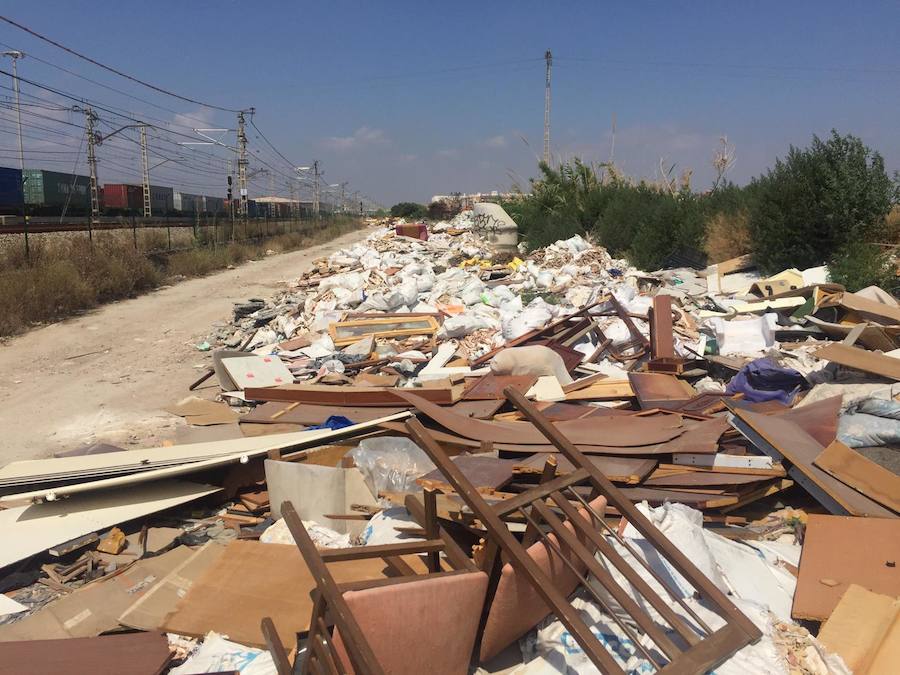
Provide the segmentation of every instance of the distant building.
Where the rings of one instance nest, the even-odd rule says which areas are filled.
[[[504,200],[508,200],[515,199],[521,196],[521,193],[515,192],[500,192],[495,190],[487,193],[452,193],[448,195],[434,195],[431,199],[431,203],[442,202],[452,205],[458,205],[459,208],[466,209],[472,208],[476,203],[485,202],[499,203]]]

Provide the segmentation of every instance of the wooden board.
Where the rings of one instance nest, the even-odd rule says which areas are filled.
[[[503,393],[504,388],[510,386],[524,392],[534,385],[538,378],[532,375],[517,376],[511,375],[497,375],[492,372],[478,379],[468,386],[463,395],[463,400],[482,400],[486,399],[505,400]]]
[[[456,385],[444,387],[423,387],[412,390],[396,388],[298,384],[264,388],[247,388],[244,393],[247,400],[296,402],[307,403],[325,406],[330,405],[374,407],[391,407],[408,403],[401,396],[401,392],[414,391],[416,395],[438,405],[449,405],[460,399],[464,385]]]
[[[68,675],[96,675],[101,674],[132,675],[155,675],[163,672],[170,661],[171,656],[166,636],[159,633],[132,633],[97,637],[23,641],[0,643],[0,673],[12,675],[47,675],[51,673],[64,673]]]
[[[814,464],[815,459],[822,453],[823,446],[798,426],[780,416],[769,416],[742,410],[735,410],[734,425],[762,451],[777,461],[785,459],[789,462],[788,475],[809,492],[832,513],[891,518],[897,518],[893,512],[838,480]]]
[[[844,593],[852,583],[874,592],[896,597],[900,595],[900,520],[809,514],[799,568],[798,580],[791,613],[794,618],[823,621],[829,617]]]
[[[839,480],[877,502],[895,511],[900,513],[900,476],[872,461],[838,441],[834,441],[815,459],[814,464]]]
[[[261,618],[271,616],[280,637],[287,641],[299,632],[308,630],[312,607],[310,595],[316,584],[296,545],[269,544],[238,540],[228,544],[226,551],[193,585],[164,623],[164,631],[200,638],[212,630],[226,635],[235,642],[265,649],[266,644],[260,628]],[[363,559],[354,561],[329,563],[328,567],[339,583],[367,579],[386,578],[385,563],[380,559]]]
[[[612,481],[633,484],[637,484],[652,472],[657,465],[657,461],[653,459],[592,455],[587,459]],[[564,455],[556,453],[537,453],[531,457],[521,460],[515,460],[514,468],[516,472],[540,474],[548,457],[553,456],[557,463],[556,475],[562,475],[570,473],[575,470],[573,464]]]
[[[301,403],[292,408],[294,403],[278,401],[271,401],[262,404],[240,417],[240,423],[271,424],[280,424],[318,425],[325,422],[327,418],[333,415],[343,416],[357,423],[369,421],[408,410],[408,406],[383,407],[363,407],[320,405]]]
[[[491,456],[467,455],[460,455],[452,458],[455,464],[472,483],[482,492],[491,493],[502,488],[512,481],[515,461],[502,459]],[[417,479],[416,483],[422,487],[447,491],[453,489],[438,468]]]
[[[673,375],[658,373],[640,373],[630,372],[628,375],[630,384],[640,404],[643,409],[662,408],[672,409],[683,405],[692,399],[697,393],[691,385]]]
[[[632,398],[635,394],[632,386],[628,381],[622,380],[601,380],[592,384],[574,391],[570,391],[566,393],[566,401],[589,401],[618,400]]]
[[[842,344],[831,344],[812,353],[815,357],[859,370],[895,380],[900,382],[900,359],[895,358],[863,349]]]
[[[389,317],[379,316],[378,318],[360,319],[331,323],[328,328],[329,333],[335,345],[340,346],[350,345],[366,337],[388,338],[413,336],[418,335],[433,335],[440,327],[436,320],[431,315],[417,315],[412,314],[399,317]]]

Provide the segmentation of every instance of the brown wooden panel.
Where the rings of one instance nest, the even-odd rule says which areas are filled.
[[[523,392],[527,392],[534,384],[538,378],[532,375],[517,376],[513,375],[499,375],[490,373],[478,379],[468,386],[463,395],[463,400],[483,400],[488,399],[506,401],[503,393],[504,387],[511,386]]]
[[[160,633],[141,632],[85,638],[0,642],[0,672],[18,675],[47,675],[51,673],[64,673],[68,675],[97,675],[103,673],[115,673],[119,675],[156,675],[164,671],[171,657],[166,636]]]

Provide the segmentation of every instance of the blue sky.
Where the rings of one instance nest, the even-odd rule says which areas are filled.
[[[345,181],[387,205],[400,200],[424,201],[437,192],[505,189],[534,175],[542,141],[545,48],[554,53],[552,146],[555,158],[578,155],[595,162],[609,159],[612,116],[617,120],[615,159],[627,174],[654,178],[661,160],[693,171],[694,188],[707,188],[712,176],[711,157],[722,134],[735,146],[736,162],[729,176],[740,184],[763,171],[792,144],[801,145],[833,128],[858,135],[883,154],[890,169],[900,169],[900,52],[898,3],[796,2],[587,3],[489,2],[237,2],[204,0],[112,3],[44,1],[5,3],[5,15],[90,56],[185,96],[231,108],[255,106],[257,126],[290,161],[303,165],[319,158],[330,182]],[[188,120],[101,88],[33,59],[20,62],[20,75],[69,92],[177,124],[234,127],[234,116],[158,95],[87,64],[2,23],[0,42],[196,119]],[[101,147],[101,181],[127,178],[125,154],[104,164]],[[155,182],[174,183],[191,178],[171,163],[154,173]],[[269,162],[284,168],[251,129],[250,144]],[[250,196],[267,188],[266,179],[257,176]],[[209,170],[197,185],[222,183]],[[15,137],[4,135],[0,147],[14,149]],[[13,155],[0,152],[0,163],[14,165]]]

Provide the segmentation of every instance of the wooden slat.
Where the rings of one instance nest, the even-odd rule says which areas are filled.
[[[401,542],[388,544],[337,549],[328,549],[320,551],[320,557],[326,562],[335,562],[367,558],[425,553],[441,551],[444,545],[442,539],[431,539],[419,541]]]
[[[875,501],[895,511],[900,512],[900,476],[870,460],[838,441],[834,441],[814,460],[814,464],[847,485],[855,489]]]
[[[529,505],[538,498],[546,498],[553,492],[564,489],[569,486],[587,480],[589,473],[585,468],[581,467],[566,475],[555,478],[539,485],[532,490],[502,501],[494,505],[494,512],[501,518],[522,508]]]

